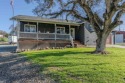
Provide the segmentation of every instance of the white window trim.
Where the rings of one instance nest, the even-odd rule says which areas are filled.
[[[29,27],[34,26],[35,28],[36,29],[36,26],[36,25],[29,24],[24,24],[24,32],[26,32],[25,29],[27,25],[31,26]],[[34,31],[36,32],[31,32],[31,31],[27,33],[36,33],[37,31],[37,30]]]
[[[65,27],[60,27],[56,26],[56,32],[57,34],[61,34],[62,33],[57,33],[57,28],[63,28],[64,29],[64,33],[63,34],[67,33],[65,31]]]

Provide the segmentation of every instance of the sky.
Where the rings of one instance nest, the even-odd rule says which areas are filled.
[[[10,0],[0,0],[0,30],[7,31],[5,32],[10,32],[10,31],[9,27],[13,24],[12,20],[9,19],[13,16],[12,9],[12,8],[10,4]],[[35,7],[35,3],[28,4],[23,0],[14,0],[14,15],[28,15],[33,16],[34,14],[33,15],[32,11]]]
[[[10,4],[10,0],[0,0],[0,30],[1,30],[5,31],[9,33],[10,31],[9,27],[14,23],[9,19],[13,16],[12,9],[12,8]],[[35,3],[28,4],[23,0],[14,0],[14,15],[27,15],[34,16],[34,15],[32,11],[35,7],[36,6]],[[120,26],[120,30],[125,30],[125,15],[120,19],[124,20],[124,23],[122,25],[118,26],[117,30],[118,30]]]

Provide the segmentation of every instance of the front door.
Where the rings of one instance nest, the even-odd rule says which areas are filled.
[[[70,28],[70,35],[71,35],[74,40],[75,38],[75,28]]]

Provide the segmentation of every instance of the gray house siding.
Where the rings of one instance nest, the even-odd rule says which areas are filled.
[[[85,36],[84,40],[85,38],[84,43],[86,45],[96,45],[96,41],[97,37],[95,32],[91,32],[91,34],[85,27],[84,29],[85,35],[83,36]]]
[[[79,28],[79,33],[78,36],[79,34],[79,39],[82,44],[84,44],[84,24],[82,24]]]
[[[87,45],[96,45],[97,36],[93,29],[90,25],[91,24],[85,23],[84,28],[85,26],[84,31],[84,44]]]

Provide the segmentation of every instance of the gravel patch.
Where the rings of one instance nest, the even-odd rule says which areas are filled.
[[[0,83],[56,83],[53,80],[48,77],[44,77],[46,76],[40,74],[39,72],[40,70],[40,66],[29,63],[25,57],[24,56],[20,56],[17,54],[6,52],[2,52],[4,53],[0,53]]]

